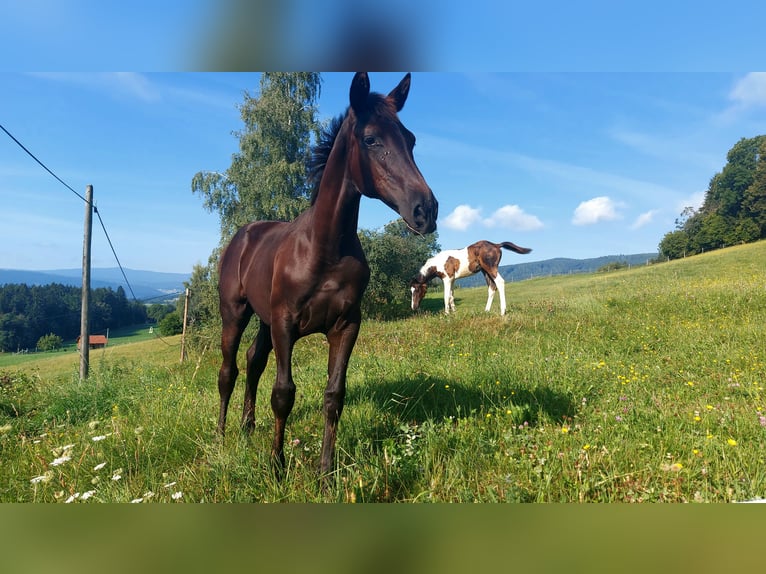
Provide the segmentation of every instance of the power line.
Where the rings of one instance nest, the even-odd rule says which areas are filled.
[[[0,128],[20,147],[33,159],[51,175],[63,185],[83,201],[87,203],[86,198],[75,190],[61,179],[30,151],[1,124],[0,123]]]
[[[132,295],[134,300],[137,301],[137,299],[129,282],[126,276],[123,268],[120,262],[107,231],[98,209],[93,206],[93,208],[97,216],[106,237],[109,245],[124,279]]]
[[[82,195],[76,191],[51,170],[1,124],[0,128],[23,150],[52,176],[84,202],[91,206],[98,218],[111,250],[113,254],[127,286],[133,297],[134,301],[139,302],[135,295],[117,255],[102,218],[98,210],[94,204],[90,202]]]

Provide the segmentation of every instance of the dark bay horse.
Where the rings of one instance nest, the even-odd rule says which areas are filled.
[[[489,312],[496,290],[500,295],[500,314],[504,315],[506,311],[506,303],[503,278],[498,270],[503,248],[522,254],[530,253],[531,249],[518,246],[510,242],[502,242],[498,244],[483,240],[462,249],[443,251],[427,260],[420,270],[412,279],[410,285],[412,296],[411,309],[417,310],[422,299],[425,295],[428,281],[436,277],[442,278],[444,288],[444,296],[445,314],[455,310],[452,283],[457,279],[469,276],[482,271],[488,286],[488,299],[485,310]]]
[[[244,330],[254,313],[260,320],[259,330],[247,353],[246,384],[242,425],[250,433],[254,428],[254,409],[257,387],[272,348],[276,359],[276,379],[270,397],[275,420],[272,454],[279,477],[285,465],[283,446],[287,419],[293,407],[296,392],[291,365],[293,347],[299,338],[314,333],[325,333],[329,346],[328,377],[323,406],[325,421],[320,466],[323,475],[333,469],[337,427],[344,405],[348,362],[360,328],[361,318],[360,303],[371,274],[357,234],[361,195],[379,199],[400,214],[411,229],[422,235],[436,229],[438,203],[413,159],[414,135],[397,119],[410,89],[410,73],[387,96],[371,93],[367,73],[355,74],[350,89],[350,105],[344,117],[337,119],[315,147],[312,168],[316,183],[310,207],[292,222],[253,221],[239,230],[221,255],[219,283],[222,363],[218,379],[220,402],[218,430],[223,435],[229,402],[238,373],[237,353]]]

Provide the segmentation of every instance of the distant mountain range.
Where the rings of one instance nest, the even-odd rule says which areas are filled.
[[[518,281],[538,277],[579,273],[589,273],[594,272],[608,264],[616,262],[623,262],[630,266],[645,265],[651,260],[655,259],[659,255],[655,253],[643,253],[628,255],[612,255],[586,259],[557,258],[541,261],[500,266],[499,270],[503,278],[507,281]],[[466,287],[482,286],[486,284],[482,274],[478,274],[459,280],[459,285]]]
[[[91,288],[98,288],[102,287],[116,289],[121,286],[130,300],[135,295],[136,299],[149,302],[158,302],[174,299],[184,292],[184,282],[189,280],[190,274],[171,273],[124,269],[127,278],[130,286],[126,283],[120,268],[92,268],[91,273]],[[0,285],[11,284],[44,285],[54,283],[75,286],[82,286],[82,269],[65,269],[37,271],[0,269]]]

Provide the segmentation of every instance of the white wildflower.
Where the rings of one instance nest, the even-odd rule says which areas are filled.
[[[101,441],[107,438],[108,435],[100,435],[92,437],[92,441],[96,442]]]
[[[103,462],[98,464],[92,469],[95,471],[97,471],[105,467],[106,466],[106,462]]]
[[[142,503],[144,498],[140,497],[139,498],[133,499],[129,502],[133,504],[138,503]]]
[[[184,494],[180,491],[176,491],[178,492],[174,492],[171,496],[172,499],[177,500],[181,499],[183,495]]]
[[[45,483],[49,482],[53,476],[53,471],[48,471],[42,475],[34,477],[30,480],[31,484],[37,484],[42,482]]]
[[[67,499],[65,502],[67,504],[72,502],[81,496],[79,492],[76,492],[68,498]]]
[[[176,485],[178,483],[175,481],[168,483],[164,485],[164,488],[169,488]]]
[[[63,455],[53,460],[51,463],[52,466],[58,466],[67,462],[71,460],[71,456],[67,455]]]
[[[80,498],[82,500],[86,500],[94,495],[96,491],[94,490],[90,490],[83,493]]]

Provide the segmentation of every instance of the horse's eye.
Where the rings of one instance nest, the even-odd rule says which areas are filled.
[[[376,145],[378,139],[374,136],[365,136],[363,140],[364,144],[369,147]]]

